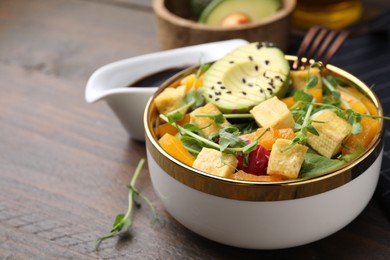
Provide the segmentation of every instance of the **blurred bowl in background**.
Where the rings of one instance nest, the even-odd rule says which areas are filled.
[[[290,34],[292,26],[292,14],[296,5],[296,0],[283,0],[281,8],[274,14],[259,21],[232,27],[225,27],[200,23],[191,19],[191,0],[182,0],[178,1],[172,0],[154,0],[153,7],[157,22],[157,30],[161,49],[169,49],[191,45],[216,41],[226,40],[236,38],[244,39],[250,42],[261,41],[269,41],[274,43],[280,48],[285,51],[288,47]]]

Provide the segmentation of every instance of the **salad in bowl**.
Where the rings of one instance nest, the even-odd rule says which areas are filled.
[[[383,151],[384,116],[378,98],[364,83],[346,71],[329,64],[325,66],[313,60],[306,68],[292,69],[297,57],[283,54],[279,48],[268,42],[256,42],[239,46],[215,62],[188,69],[167,80],[157,91],[147,104],[144,116],[149,171],[154,189],[168,212],[177,220],[191,230],[209,239],[232,246],[256,249],[272,249],[292,247],[312,242],[325,237],[341,229],[353,220],[365,207],[373,195],[379,176]]]
[[[175,158],[188,165],[205,172],[226,178],[254,181],[277,181],[313,177],[324,174],[349,162],[363,153],[380,132],[381,123],[378,108],[369,98],[351,83],[329,73],[320,62],[315,62],[303,70],[291,70],[289,62],[281,50],[270,43],[252,43],[239,47],[211,65],[200,66],[198,70],[173,83],[156,96],[154,100],[159,114],[155,127],[156,135],[162,148]]]

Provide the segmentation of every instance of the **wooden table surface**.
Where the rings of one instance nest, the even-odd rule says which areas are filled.
[[[84,99],[85,85],[92,72],[106,63],[159,50],[151,1],[135,0],[0,0],[0,242],[0,259],[97,259],[238,259],[296,259],[390,259],[390,222],[374,198],[365,210],[350,224],[338,232],[324,239],[307,245],[289,249],[264,251],[239,249],[218,244],[198,236],[177,223],[164,209],[152,188],[147,167],[143,169],[137,185],[140,190],[151,199],[162,221],[151,225],[152,212],[146,207],[134,211],[131,236],[120,239],[116,238],[103,242],[97,252],[94,247],[96,237],[109,231],[116,213],[126,211],[128,191],[126,187],[139,160],[145,156],[144,144],[131,140],[114,115],[105,103],[87,104]]]

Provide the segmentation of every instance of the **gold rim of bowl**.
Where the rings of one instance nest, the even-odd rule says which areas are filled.
[[[181,162],[170,155],[158,144],[158,141],[153,129],[158,113],[153,101],[154,97],[160,93],[163,89],[169,86],[179,79],[195,71],[195,66],[179,73],[164,82],[148,103],[145,110],[144,121],[146,136],[146,146],[150,154],[160,167],[171,177],[189,187],[208,194],[230,199],[252,201],[278,201],[302,198],[315,195],[332,190],[349,182],[363,174],[375,161],[382,151],[383,143],[382,137],[384,129],[383,119],[380,119],[380,130],[364,153],[354,160],[344,165],[340,168],[320,176],[310,178],[272,182],[240,181],[221,177],[206,173],[193,168]],[[347,72],[337,67],[328,64],[326,68],[331,74],[340,76],[350,81],[358,87],[361,91],[367,95],[377,108],[380,116],[383,116],[383,110],[378,98],[364,83],[354,76]],[[296,60],[295,56],[286,55],[286,59],[292,62]]]

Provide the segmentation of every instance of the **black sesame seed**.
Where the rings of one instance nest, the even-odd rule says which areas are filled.
[[[265,60],[265,64],[268,65],[269,65],[270,61],[269,60]]]
[[[271,95],[272,93],[273,95],[273,90],[271,88],[267,88],[267,89]]]
[[[247,95],[247,93],[243,91],[242,92],[243,95]]]
[[[217,84],[222,84],[222,82],[220,81],[218,81]]]
[[[262,43],[258,43],[256,46],[257,49],[259,49],[263,47]]]
[[[249,87],[253,87],[253,84],[252,83],[248,83],[248,85]]]
[[[226,87],[225,86],[221,86],[220,89],[226,89]]]
[[[219,96],[219,95],[223,94],[222,93],[218,91],[219,92],[215,92],[214,94]]]
[[[219,101],[220,99],[221,98],[216,98],[215,101]]]
[[[210,94],[207,96],[211,99],[213,96]]]
[[[253,61],[253,57],[252,56],[248,56],[249,60],[252,61]]]
[[[264,92],[262,88],[260,88],[260,93],[263,93]]]
[[[215,88],[215,86],[212,86],[211,89],[214,90]]]
[[[227,92],[226,90],[226,94],[231,94],[232,93],[229,89]]]
[[[230,64],[233,64],[235,62],[233,61],[229,61]]]
[[[255,65],[255,70],[258,71],[258,65]]]
[[[246,79],[244,78],[242,78],[242,82],[245,84],[246,83]]]

